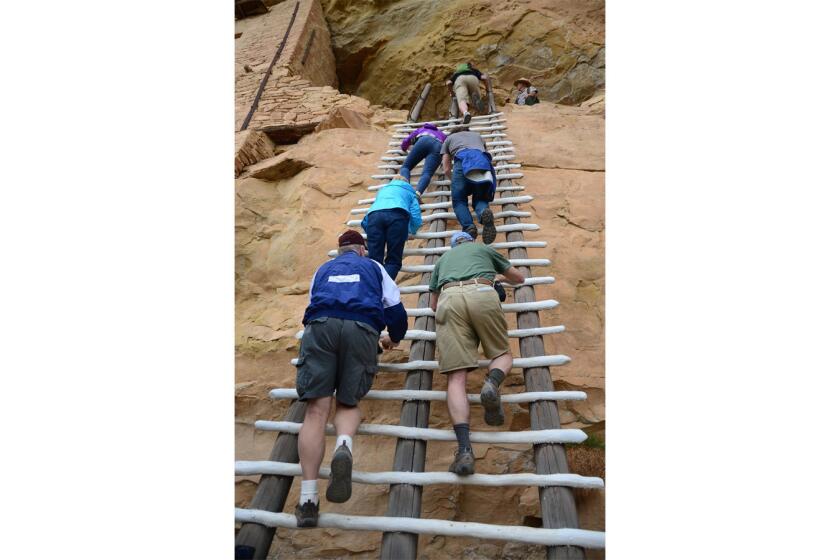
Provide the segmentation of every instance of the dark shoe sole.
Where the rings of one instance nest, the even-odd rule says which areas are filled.
[[[463,124],[469,124],[471,121],[472,116],[469,113],[465,115],[463,119]]]
[[[351,497],[352,491],[352,455],[339,449],[336,452],[331,462],[331,473],[328,487],[326,491],[326,499],[331,502],[338,503],[344,503]]]
[[[483,227],[482,238],[483,243],[487,245],[492,244],[495,240],[497,233],[494,221],[494,217],[492,211],[488,208],[482,212],[479,220]]]
[[[492,383],[486,382],[485,383],[480,394],[481,403],[485,410],[485,423],[492,426],[498,426],[504,424],[504,413],[501,405],[501,401],[498,389]]]
[[[318,513],[316,510],[314,517],[310,516],[304,516],[301,510],[299,504],[295,509],[295,515],[298,528],[312,528],[317,526],[318,518]]]

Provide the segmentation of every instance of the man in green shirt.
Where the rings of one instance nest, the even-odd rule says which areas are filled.
[[[507,336],[507,324],[493,282],[498,276],[513,284],[524,283],[525,277],[497,252],[486,245],[474,243],[473,237],[465,232],[456,232],[451,239],[451,250],[444,254],[435,265],[430,282],[431,307],[435,312],[435,320],[440,371],[447,375],[447,405],[458,443],[455,460],[448,469],[459,475],[473,474],[475,461],[469,438],[469,406],[466,390],[467,373],[478,367],[477,350],[480,341],[486,358],[490,359],[489,372],[481,392],[481,402],[485,409],[485,423],[496,426],[504,423],[504,417],[498,388],[512,366],[512,356]]]

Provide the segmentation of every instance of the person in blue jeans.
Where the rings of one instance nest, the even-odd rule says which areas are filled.
[[[376,199],[366,214],[361,224],[367,235],[367,246],[369,258],[382,264],[390,277],[394,280],[402,266],[403,249],[409,234],[415,234],[422,224],[422,219],[420,205],[413,188],[402,176],[397,175],[377,192]]]
[[[440,164],[441,160],[440,152],[442,144],[447,136],[431,123],[425,123],[415,130],[401,142],[401,150],[408,153],[400,170],[400,174],[406,181],[410,182],[410,171],[418,165],[420,161],[424,161],[422,173],[417,185],[417,191],[420,195],[425,191],[429,184],[435,171]],[[409,152],[409,146],[412,146]]]
[[[469,208],[469,197],[472,196],[472,207],[482,226],[482,241],[486,244],[491,244],[495,239],[497,231],[494,222],[494,216],[488,205],[494,199],[496,184],[495,170],[492,164],[492,160],[479,133],[471,131],[466,127],[458,127],[452,131],[442,145],[441,150],[444,172],[451,180],[451,197],[453,210],[463,230],[477,239],[477,228]]]

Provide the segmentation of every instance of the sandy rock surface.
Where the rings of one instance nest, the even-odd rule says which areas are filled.
[[[457,63],[469,60],[493,77],[497,102],[503,103],[516,79],[523,76],[533,80],[543,100],[574,104],[588,99],[604,86],[604,1],[600,0],[459,0],[440,1],[419,0],[321,0],[331,33],[340,89],[387,106],[409,108],[424,81],[432,81],[433,89],[428,104],[429,114],[443,114],[450,101],[443,83]]]

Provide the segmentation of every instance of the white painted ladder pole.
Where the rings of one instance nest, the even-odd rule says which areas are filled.
[[[578,429],[551,429],[547,430],[532,430],[512,432],[496,431],[489,432],[477,431],[470,433],[471,441],[477,443],[505,443],[509,444],[520,443],[581,443],[587,438],[586,434]],[[449,430],[392,425],[368,424],[359,424],[357,435],[376,435],[430,441],[457,441],[453,430]],[[255,422],[255,429],[266,431],[274,431],[297,434],[302,427],[301,423],[278,421],[269,421],[259,420]],[[336,435],[335,428],[332,424],[327,424],[326,431],[327,435]]]
[[[371,390],[363,398],[371,400],[415,400],[446,401],[446,391],[420,390],[403,390]],[[586,400],[586,393],[579,391],[550,391],[546,392],[527,392],[501,395],[501,402],[508,404],[534,402],[540,400]],[[284,399],[293,400],[298,398],[297,390],[293,388],[278,388],[270,391],[269,398],[277,400]],[[480,394],[467,394],[468,400],[471,404],[480,404]]]
[[[516,526],[494,525],[478,523],[399,517],[374,517],[320,513],[317,527],[347,530],[361,530],[381,532],[401,532],[510,541],[549,546],[577,546],[589,548],[605,548],[605,537],[603,532],[574,529],[548,529]],[[241,523],[248,522],[290,529],[296,529],[295,515],[237,508],[235,512],[235,520]]]
[[[604,487],[603,480],[597,477],[585,477],[573,474],[540,475],[529,473],[495,475],[477,474],[466,476],[459,476],[449,472],[408,472],[404,471],[368,472],[352,470],[352,482],[371,485],[384,484],[413,484],[422,486],[447,484],[456,485],[470,485],[492,487],[517,486],[565,486],[577,488],[599,489]],[[268,461],[236,461],[234,473],[238,476],[268,475],[291,476],[302,476],[300,464]],[[320,479],[329,479],[330,468],[320,468],[318,475]]]

